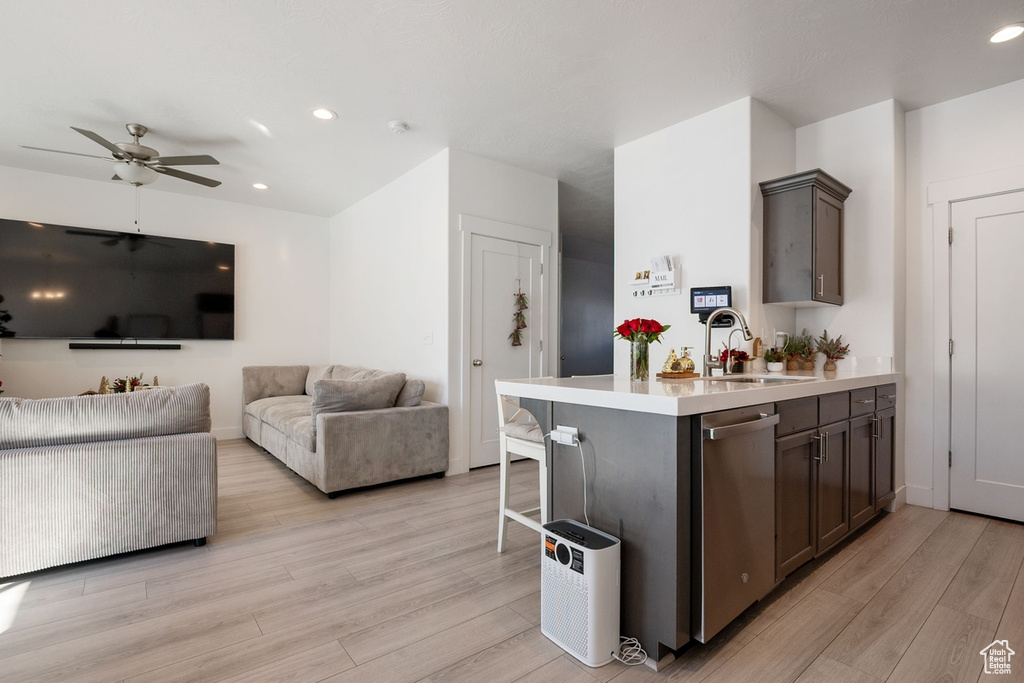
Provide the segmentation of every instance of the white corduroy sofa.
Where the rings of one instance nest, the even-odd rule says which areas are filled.
[[[404,374],[339,365],[248,366],[243,368],[243,432],[247,437],[332,498],[341,491],[431,474],[442,476],[448,467],[449,436],[447,406],[423,400],[424,382],[415,379],[407,380]]]
[[[192,541],[201,546],[217,529],[217,447],[211,430],[209,386],[200,383],[127,393],[46,399],[0,398],[0,578],[60,565],[183,541]]]

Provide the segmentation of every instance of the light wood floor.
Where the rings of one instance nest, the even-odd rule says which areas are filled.
[[[994,639],[1006,639],[1019,654],[1008,680],[1024,680],[1024,525],[908,506],[885,518],[829,556],[808,564],[706,646],[692,647],[663,672],[615,664],[588,670],[543,637],[539,629],[539,544],[536,534],[512,522],[507,552],[496,554],[497,468],[487,468],[444,480],[427,479],[353,493],[331,500],[244,440],[220,443],[219,531],[204,548],[183,545],[40,572],[0,584],[0,681],[65,680],[76,681],[530,681],[642,683],[660,681],[896,681],[979,680],[983,663],[979,651]],[[537,499],[534,462],[515,463],[513,495],[524,507]]]

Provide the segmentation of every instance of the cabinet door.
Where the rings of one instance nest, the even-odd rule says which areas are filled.
[[[780,581],[789,573],[813,557],[815,553],[815,536],[814,519],[816,476],[816,458],[819,444],[814,438],[817,434],[815,429],[776,439],[775,451],[776,481],[776,580]]]
[[[872,517],[875,512],[873,489],[874,445],[875,423],[871,414],[850,420],[850,483],[849,498],[851,530],[855,529]]]
[[[819,459],[817,463],[817,482],[816,501],[817,523],[816,554],[822,552],[845,536],[850,531],[849,497],[849,422],[845,421],[820,427],[818,431],[819,445]]]
[[[812,300],[839,305],[843,304],[843,268],[842,239],[843,223],[842,219],[843,203],[827,193],[814,188],[813,262]]]
[[[874,415],[875,422],[874,477],[875,510],[879,510],[895,499],[894,483],[894,444],[895,408],[890,408],[879,412]]]

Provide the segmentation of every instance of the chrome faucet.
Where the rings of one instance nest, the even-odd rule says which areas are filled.
[[[724,362],[712,357],[711,341],[712,329],[712,324],[720,315],[727,314],[733,315],[739,322],[745,340],[750,341],[753,337],[743,315],[737,309],[730,307],[717,308],[710,313],[707,319],[703,376],[708,377],[712,376],[712,369],[719,368],[723,369],[724,374],[730,374],[729,362],[731,358]]]

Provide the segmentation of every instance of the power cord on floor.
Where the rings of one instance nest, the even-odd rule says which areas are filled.
[[[646,663],[648,656],[636,638],[620,637],[620,649],[618,653],[613,654],[614,658],[628,666],[635,666]]]

